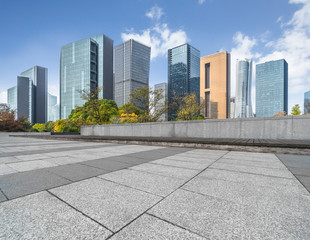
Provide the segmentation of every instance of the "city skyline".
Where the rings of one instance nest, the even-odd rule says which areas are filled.
[[[99,27],[91,24],[91,20],[84,22],[78,19],[79,15],[72,13],[72,22],[63,24],[47,13],[42,24],[37,18],[43,15],[35,15],[31,18],[17,23],[6,23],[5,19],[8,14],[16,11],[22,17],[26,13],[43,8],[49,8],[52,12],[57,9],[57,14],[61,21],[66,15],[66,10],[73,6],[68,3],[64,4],[62,9],[57,8],[57,1],[46,5],[38,4],[32,9],[26,3],[15,4],[5,3],[0,13],[4,32],[9,37],[1,39],[1,63],[4,70],[0,74],[0,101],[6,101],[6,90],[14,85],[15,76],[24,69],[28,68],[33,65],[43,65],[49,68],[49,91],[59,97],[59,63],[60,47],[70,42],[100,33],[106,34],[114,40],[116,45],[132,38],[152,47],[152,56],[150,76],[150,86],[162,82],[167,82],[167,49],[173,45],[177,46],[183,43],[188,42],[200,50],[202,56],[213,54],[220,50],[226,50],[232,54],[232,72],[231,97],[235,95],[234,91],[235,59],[248,58],[253,58],[254,64],[278,59],[285,58],[290,66],[289,73],[289,112],[293,105],[297,103],[303,106],[303,91],[310,89],[309,48],[309,26],[308,22],[309,2],[304,0],[274,1],[262,1],[255,3],[243,0],[234,6],[228,1],[219,2],[210,0],[206,0],[201,4],[197,1],[185,2],[180,6],[162,1],[141,2],[135,1],[128,3],[124,3],[121,10],[130,10],[136,14],[131,14],[129,19],[126,14],[118,19],[112,14],[117,10],[118,3],[100,3],[104,7],[110,9],[107,13],[107,17],[98,16],[97,9],[92,14],[87,10],[85,14],[101,21],[111,16],[111,21],[102,21]],[[210,21],[220,10],[229,9],[229,5],[233,11],[225,10],[226,18],[221,20],[216,24],[205,27],[202,22]],[[246,9],[251,17],[244,21],[238,15],[241,7]],[[44,28],[40,28],[35,32],[28,30],[34,20],[37,25],[46,24]],[[22,41],[15,37],[17,25],[20,30],[21,23],[24,29],[18,33],[24,36]],[[90,9],[77,0],[75,9]],[[230,28],[225,27],[228,19],[230,20]],[[260,16],[259,12],[264,10],[264,16]],[[190,22],[183,20],[190,18]],[[252,94],[252,101],[256,95]],[[255,93],[255,80],[253,91]],[[268,4],[268,9],[264,8]],[[196,15],[203,19],[198,19]],[[187,13],[188,9],[192,10]]]

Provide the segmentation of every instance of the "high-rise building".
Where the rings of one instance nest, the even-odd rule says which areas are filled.
[[[244,118],[253,117],[251,98],[252,72],[252,60],[246,59],[244,60],[237,60],[236,69],[236,86],[235,107],[235,118]]]
[[[17,112],[17,118],[24,117],[29,120],[30,123],[45,123],[47,120],[47,84],[48,86],[47,79],[48,75],[47,68],[35,66],[21,73],[21,76],[17,76],[17,86],[8,89],[8,102],[9,106]]]
[[[150,62],[151,48],[131,39],[115,47],[115,72],[114,97],[115,101],[119,107],[129,102],[130,97],[130,93],[134,91],[134,89],[139,88],[145,86],[149,86],[149,76]]]
[[[230,100],[230,54],[225,51],[218,53],[214,54],[200,58],[200,98],[205,100],[205,108],[203,112],[206,118],[219,119],[224,119],[229,118]]]
[[[165,107],[167,110],[168,100],[168,85],[169,84],[165,83],[154,84],[154,90],[162,90],[163,99],[159,100],[158,105],[159,108]],[[159,120],[166,121],[168,120],[168,113],[166,113],[160,116]]]
[[[231,97],[233,98],[230,98],[230,118],[234,118],[235,116],[235,97]]]
[[[310,91],[306,92],[304,94],[304,114],[310,114]]]
[[[177,116],[177,109],[170,107],[176,100],[177,98],[181,98],[189,94],[193,93],[197,96],[197,101],[200,101],[200,51],[188,44],[184,44],[182,45],[168,50],[168,103],[169,107],[168,116],[169,120],[174,120]]]
[[[15,86],[13,87],[8,89],[7,92],[7,103],[11,110],[12,110],[16,111],[17,109],[17,86]]]
[[[81,106],[87,101],[81,98],[81,93],[84,89],[87,92],[95,90],[97,87],[102,89],[99,94],[98,98],[113,99],[113,40],[102,34],[70,43],[62,47],[61,51],[60,66],[60,118],[63,119],[68,117],[72,110],[77,106]]]
[[[280,111],[288,112],[288,66],[287,62],[283,59],[279,60],[271,61],[256,65],[256,117],[265,117],[272,116]]]
[[[56,96],[49,94],[48,95],[48,121],[53,121],[53,122],[58,120],[59,118],[59,105],[57,103],[57,96]]]

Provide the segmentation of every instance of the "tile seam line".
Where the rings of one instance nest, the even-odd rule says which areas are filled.
[[[297,174],[295,175],[286,165],[280,158],[275,154],[278,159],[282,162],[283,165],[284,163],[285,166],[294,177],[306,190],[307,191],[310,193],[310,189],[308,189],[302,181],[297,177],[298,175]]]
[[[84,216],[88,218],[99,225],[103,227],[107,230],[111,232],[113,236],[114,231],[113,231],[98,221],[93,218],[89,216],[83,212],[79,210],[67,202],[63,200],[63,199],[59,197],[55,194],[50,191],[51,190],[46,190],[46,192],[47,192],[54,197],[58,199],[58,200],[62,202],[77,212],[78,212]]]
[[[249,167],[261,168],[265,169],[269,169],[284,170],[289,170],[285,167],[287,166],[283,166],[286,168],[271,167],[255,166],[249,164],[245,164],[241,163],[243,164],[237,163],[239,164],[233,163],[221,162],[221,164],[237,165],[239,165]],[[245,161],[247,161],[246,159]]]
[[[209,166],[200,171],[194,176],[190,178],[190,179],[186,181],[180,186],[166,196],[164,197],[159,201],[152,206],[150,207],[142,213],[125,225],[113,234],[107,238],[107,240],[114,236],[116,234],[121,231],[133,222],[139,218],[144,214],[147,214],[149,210],[150,210],[157,205],[163,201],[187,183],[193,179],[208,168],[211,164]],[[226,153],[217,159],[216,160],[215,162],[222,158],[224,156],[230,152],[228,152]]]
[[[174,226],[182,229],[187,231],[200,237],[202,237],[202,238],[207,240],[208,239],[204,236],[191,230],[187,229],[184,227],[169,221],[165,219],[159,217],[150,213],[146,213],[146,215],[148,215],[160,220],[165,222]]]
[[[210,167],[210,169],[225,171],[235,172],[238,173],[242,173],[255,175],[260,176],[271,177],[283,179],[289,179],[291,180],[295,178],[292,178],[278,176],[268,175],[256,173],[254,173],[243,171],[231,170],[225,169],[214,167]],[[289,172],[291,173],[290,170]]]
[[[5,193],[3,192],[1,188],[0,189],[0,193],[2,193],[6,199],[7,202],[9,199]]]

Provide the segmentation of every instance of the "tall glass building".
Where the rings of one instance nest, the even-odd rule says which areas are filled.
[[[49,92],[48,95],[48,121],[57,121],[59,118],[59,105],[57,103],[57,96],[51,95]]]
[[[113,99],[113,40],[102,34],[88,38],[74,42],[73,42],[62,47],[60,61],[60,118],[63,119],[68,117],[72,110],[77,106],[81,106],[86,102],[81,97],[81,91],[85,90],[88,92],[94,90],[96,87],[103,88],[98,97],[108,99]]]
[[[16,111],[17,109],[17,86],[15,86],[13,87],[8,89],[7,92],[7,103],[11,110],[12,110]]]
[[[272,116],[280,111],[288,112],[288,66],[287,62],[283,59],[279,60],[271,61],[256,65],[256,117],[267,117]]]
[[[38,66],[35,66],[21,73],[17,78],[17,86],[12,88],[8,89],[8,103],[12,109],[14,108],[17,112],[17,118],[24,117],[32,123],[45,123],[47,120],[47,100],[48,72],[47,68],[42,67]]]
[[[194,93],[197,97],[197,101],[200,101],[200,51],[188,44],[185,44],[168,50],[168,106],[169,104],[168,119],[171,120],[177,118],[177,110],[174,108],[170,108],[171,104],[175,102],[177,98],[182,97],[188,94]]]
[[[252,73],[252,60],[246,59],[244,60],[237,60],[236,69],[236,86],[235,107],[235,118],[244,118],[253,117],[252,105],[251,100],[251,95]]]
[[[151,48],[138,42],[131,39],[115,47],[115,78],[114,97],[115,101],[119,107],[129,102],[130,97],[130,93],[134,91],[134,89],[139,88],[143,86],[149,86],[149,74],[150,64]]]
[[[168,85],[169,84],[165,83],[154,84],[154,90],[162,90],[163,99],[162,97],[161,101],[160,99],[157,106],[155,106],[161,108],[166,104],[167,106],[168,102]],[[159,119],[159,120],[166,121],[168,120],[168,113],[164,113],[166,114],[161,115]],[[166,106],[165,106],[166,108],[168,107]]]
[[[310,91],[306,92],[304,94],[304,114],[310,114]]]

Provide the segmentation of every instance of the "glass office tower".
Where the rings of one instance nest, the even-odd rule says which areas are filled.
[[[244,118],[253,117],[253,114],[251,100],[251,95],[252,73],[252,60],[246,59],[244,60],[237,60],[236,69],[236,86],[235,107],[235,118]]]
[[[131,39],[115,47],[115,72],[114,97],[115,101],[119,107],[129,102],[130,97],[130,93],[134,91],[134,89],[139,88],[143,86],[149,86],[149,74],[150,64],[151,48]]]
[[[48,93],[48,121],[57,121],[59,118],[59,105],[57,103],[57,96],[52,95]]]
[[[17,86],[15,86],[13,87],[8,89],[7,92],[7,103],[11,110],[12,110],[16,111],[17,109]]]
[[[82,90],[86,90],[88,92],[93,90],[97,87],[102,88],[102,90],[99,94],[99,98],[113,99],[113,41],[104,35],[102,34],[85,39],[70,43],[62,47],[60,61],[60,118],[63,119],[68,117],[72,110],[77,106],[81,106],[86,102],[81,97]]]
[[[171,104],[175,102],[177,98],[183,97],[188,94],[194,93],[197,97],[197,101],[200,101],[200,51],[188,44],[185,44],[168,50],[168,102],[169,108],[168,115],[168,119],[171,120],[175,119],[177,116],[177,108],[170,108]]]
[[[167,109],[168,99],[168,85],[169,84],[165,83],[154,84],[154,90],[162,90],[162,93],[163,97],[158,103],[158,107],[161,108],[166,104],[165,108],[166,107]],[[164,113],[166,114],[161,115],[159,119],[159,120],[166,121],[168,120],[168,113]]]
[[[267,117],[272,116],[280,111],[288,112],[288,66],[287,62],[283,59],[279,60],[271,61],[256,65],[256,117]]]
[[[306,92],[304,94],[304,114],[310,114],[310,91]]]

